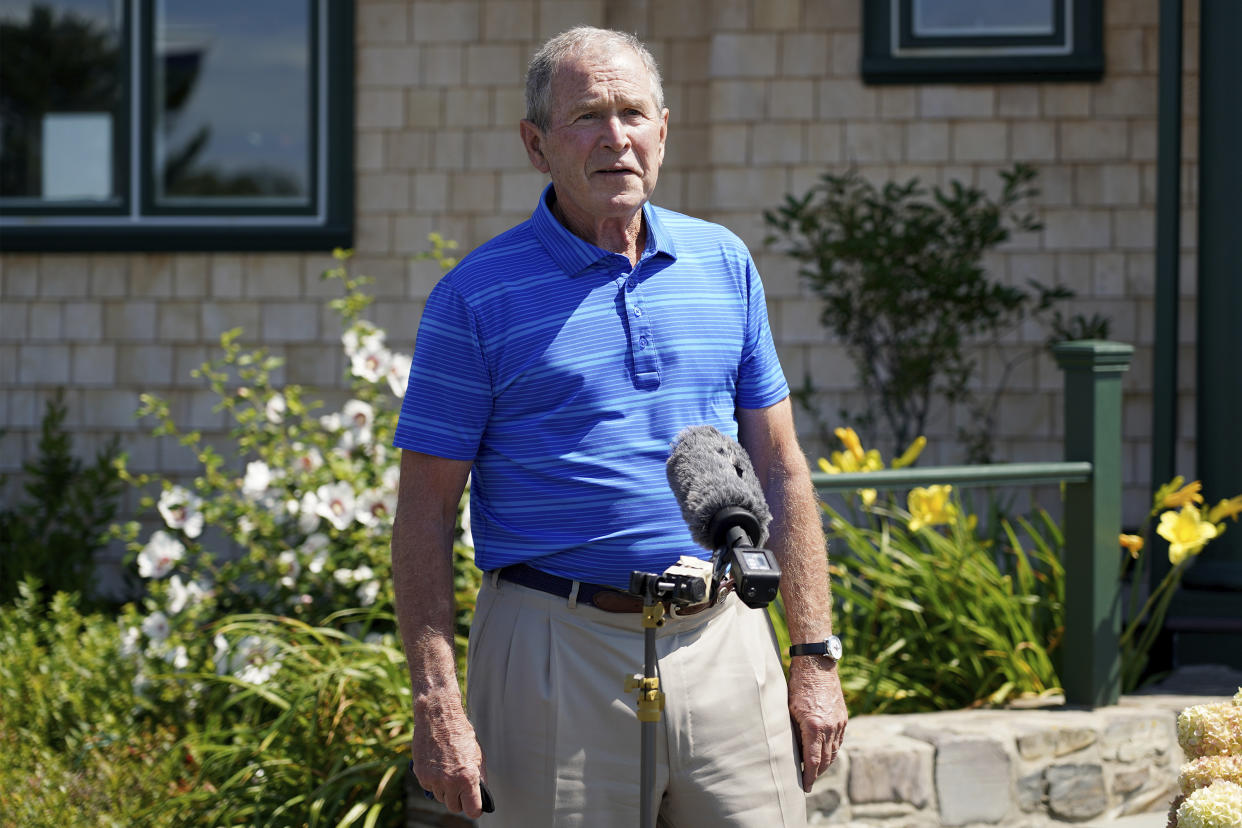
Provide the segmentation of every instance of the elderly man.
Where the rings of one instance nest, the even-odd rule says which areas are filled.
[[[521,136],[532,164],[551,178],[530,219],[477,248],[438,284],[423,315],[395,444],[404,450],[392,551],[397,607],[414,687],[414,770],[423,785],[453,812],[481,815],[480,780],[496,795],[495,823],[514,826],[631,826],[639,822],[639,725],[623,679],[642,667],[641,601],[626,592],[631,571],[661,572],[682,555],[708,556],[694,544],[663,474],[670,443],[686,426],[708,424],[737,439],[749,451],[774,517],[769,545],[783,568],[782,591],[792,642],[810,645],[793,662],[787,687],[765,612],[747,609],[736,597],[675,613],[658,632],[659,669],[666,702],[659,735],[656,803],[662,823],[690,827],[805,825],[805,791],[831,763],[843,739],[846,717],[833,649],[824,539],[806,464],[795,437],[788,394],[770,334],[762,286],[746,247],[727,230],[650,204],[662,161],[669,122],[655,62],[637,38],[606,30],[579,27],[551,39],[531,61]],[[486,573],[471,633],[467,704],[459,697],[453,649],[452,545],[458,501],[471,473],[472,526],[478,566]]]

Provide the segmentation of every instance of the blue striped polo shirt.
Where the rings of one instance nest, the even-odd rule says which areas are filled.
[[[681,555],[711,556],[693,542],[664,474],[670,444],[684,427],[706,424],[736,438],[735,408],[763,408],[783,400],[789,392],[773,346],[761,281],[744,243],[723,227],[647,204],[643,209],[648,238],[638,264],[588,243],[565,229],[549,210],[550,184],[530,219],[475,249],[435,286],[422,316],[394,446],[451,459],[472,460],[471,521],[478,567],[487,570],[522,562],[563,577],[627,588],[631,571],[661,572]]]

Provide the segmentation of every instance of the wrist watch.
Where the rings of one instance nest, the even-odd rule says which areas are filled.
[[[843,654],[843,647],[840,638],[835,635],[830,635],[822,641],[790,645],[789,650],[790,657],[808,655],[823,656],[835,663],[841,659]]]

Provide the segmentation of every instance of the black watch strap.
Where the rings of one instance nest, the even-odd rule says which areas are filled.
[[[789,647],[789,653],[790,657],[803,656],[823,656],[835,661],[840,660],[842,649],[840,639],[835,636],[831,636],[823,641],[794,644]]]

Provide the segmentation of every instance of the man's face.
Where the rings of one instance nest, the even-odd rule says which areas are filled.
[[[550,174],[555,188],[558,204],[571,223],[587,225],[614,218],[630,220],[654,190],[664,153],[668,111],[656,109],[650,76],[640,58],[628,48],[604,52],[597,50],[566,62],[552,78],[550,125],[544,133],[525,120],[521,130],[533,165]]]

